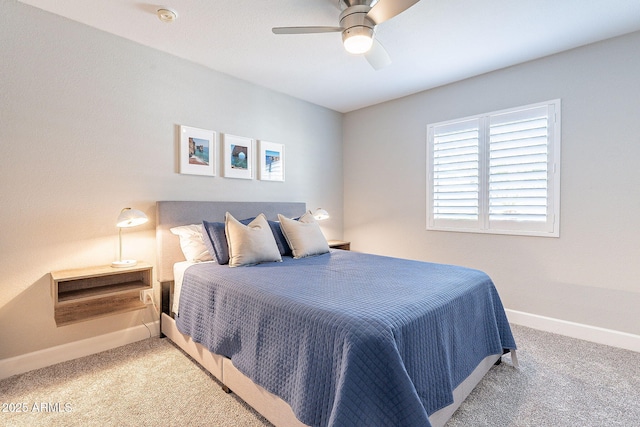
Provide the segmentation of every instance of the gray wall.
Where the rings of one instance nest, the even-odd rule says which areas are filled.
[[[0,33],[0,268],[0,359],[138,325],[143,314],[146,321],[152,320],[152,311],[121,315],[59,328],[54,323],[49,274],[53,270],[107,264],[117,257],[117,230],[114,222],[122,207],[130,206],[143,210],[151,219],[147,225],[124,231],[125,256],[155,263],[154,203],[158,200],[304,201],[309,208],[323,207],[334,215],[321,225],[328,238],[342,238],[342,114],[288,97],[19,3],[1,0]],[[178,174],[176,129],[181,124],[285,144],[286,157],[286,179],[285,183],[183,175]]]
[[[469,266],[487,271],[494,278],[506,308],[640,335],[640,228],[637,223],[640,216],[640,56],[638,52],[640,33],[630,35],[577,49],[346,114],[344,121],[345,238],[352,241],[352,248],[375,253]],[[548,100],[562,99],[562,169],[560,238],[525,237],[426,231],[426,124]]]
[[[593,45],[347,114],[341,114],[279,94],[18,3],[0,0],[4,12],[0,18],[0,349],[0,359],[130,327],[152,319],[152,311],[120,315],[61,328],[55,326],[48,273],[52,270],[110,263],[117,255],[116,217],[122,207],[133,206],[149,214],[150,224],[125,232],[125,255],[155,263],[154,208],[155,200],[254,200],[305,201],[310,208],[325,207],[334,217],[322,226],[328,238],[348,238],[355,250],[475,267],[487,271],[494,279],[507,308],[640,335],[637,311],[640,306],[640,230],[636,223],[640,212],[638,161],[640,155],[640,58],[637,54],[640,33]],[[561,238],[555,239],[425,231],[426,124],[556,98],[562,98],[562,155]],[[287,181],[280,183],[178,175],[176,128],[181,124],[286,144]]]

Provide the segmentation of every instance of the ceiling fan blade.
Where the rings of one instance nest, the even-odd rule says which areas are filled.
[[[311,26],[307,27],[275,27],[271,29],[274,34],[306,34],[317,33],[338,32],[342,32],[344,29],[340,27],[316,26]]]
[[[376,25],[388,20],[401,13],[412,6],[420,0],[379,0],[372,8],[367,15]]]
[[[379,70],[388,66],[392,63],[391,59],[383,45],[374,38],[372,47],[365,55],[366,59],[369,63],[375,70]]]

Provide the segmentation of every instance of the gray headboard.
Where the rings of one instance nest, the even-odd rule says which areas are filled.
[[[200,224],[204,220],[210,221],[224,222],[225,212],[230,212],[235,218],[242,219],[252,217],[264,212],[268,219],[277,220],[277,213],[290,217],[301,216],[306,210],[306,204],[302,202],[222,202],[200,201],[157,201],[156,208],[157,278],[160,283],[173,281],[173,267],[174,263],[185,260],[179,245],[179,238],[170,232],[170,228],[181,225]]]

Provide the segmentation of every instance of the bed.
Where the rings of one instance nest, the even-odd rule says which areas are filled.
[[[303,203],[215,202],[157,202],[158,279],[162,288],[161,331],[232,391],[277,426],[405,425],[442,426],[485,374],[500,358],[503,353],[516,348],[498,293],[487,275],[476,270],[332,249],[320,255],[298,258],[283,256],[282,261],[235,268],[209,261],[186,262],[177,236],[170,231],[173,227],[212,221],[223,222],[227,211],[237,218],[252,218],[262,213],[273,222],[280,214],[288,218],[298,217],[307,210]],[[176,288],[180,288],[178,305],[174,301]]]

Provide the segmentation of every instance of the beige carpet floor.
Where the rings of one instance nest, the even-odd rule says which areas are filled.
[[[19,375],[0,381],[0,426],[271,426],[268,422],[233,394],[224,394],[219,383],[180,350],[165,339],[151,338],[130,345]],[[562,427],[640,426],[640,354],[513,325],[513,330],[519,349],[520,369],[513,368],[507,355],[500,366],[493,367],[448,423],[446,427],[518,427],[539,426]]]
[[[0,381],[0,401],[23,405],[24,412],[0,412],[0,426],[184,426],[270,426],[268,422],[236,396],[222,391],[220,383],[166,339],[152,338],[101,353],[33,371]]]

